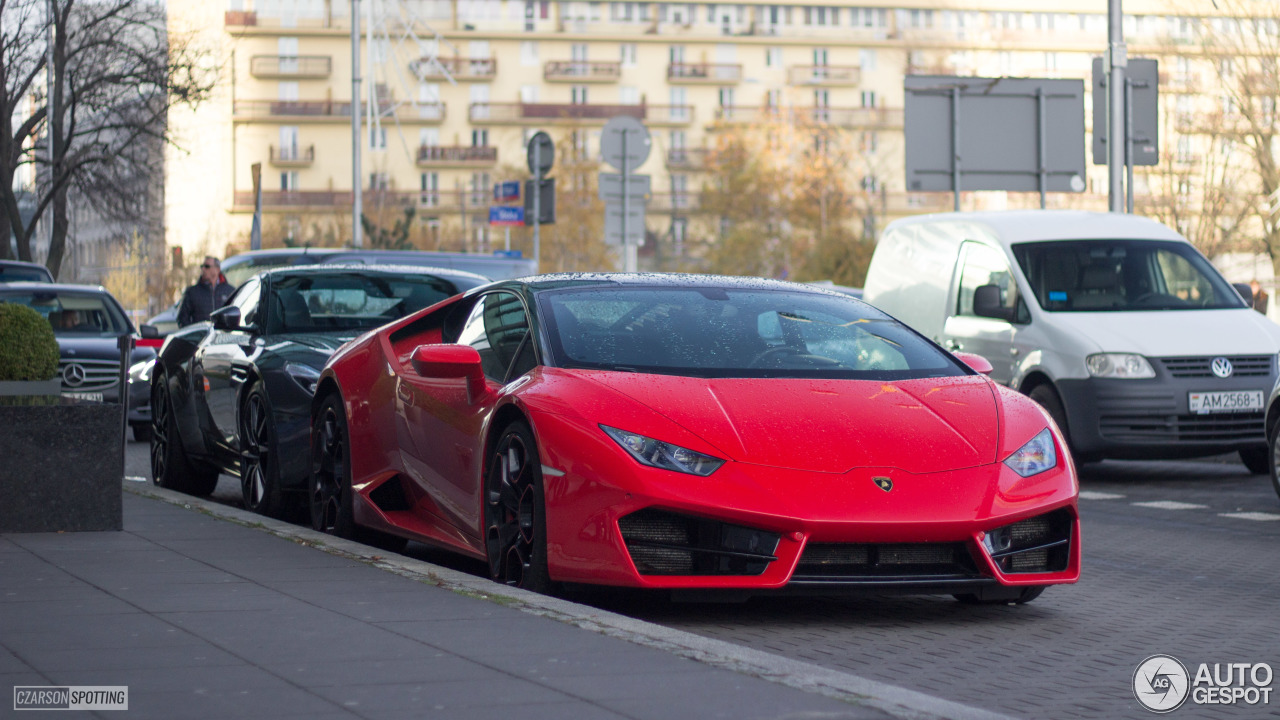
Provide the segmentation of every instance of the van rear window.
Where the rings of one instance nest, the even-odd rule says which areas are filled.
[[[1129,240],[1080,240],[1015,244],[1012,250],[1040,307],[1049,312],[1090,312],[1244,308],[1242,299],[1209,262],[1189,244],[1166,241]]]

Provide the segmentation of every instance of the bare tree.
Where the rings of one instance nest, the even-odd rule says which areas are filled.
[[[0,111],[0,223],[14,234],[18,259],[32,260],[32,242],[38,219],[50,212],[52,229],[46,264],[56,277],[65,253],[68,224],[68,194],[73,191],[104,218],[139,219],[146,213],[146,187],[162,169],[160,151],[166,133],[165,118],[171,103],[198,103],[211,91],[214,73],[204,71],[204,56],[184,42],[167,36],[163,3],[137,0],[0,0],[0,76],[4,106]],[[32,189],[36,215],[26,224],[21,218],[15,184]],[[10,257],[9,242],[0,243],[0,257]],[[45,80],[49,61],[53,65],[52,86]]]

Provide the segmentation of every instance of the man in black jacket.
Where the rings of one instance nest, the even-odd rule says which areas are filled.
[[[209,256],[202,263],[199,281],[185,290],[178,312],[178,324],[183,327],[193,323],[207,321],[212,311],[223,306],[236,289],[222,278],[219,259]]]

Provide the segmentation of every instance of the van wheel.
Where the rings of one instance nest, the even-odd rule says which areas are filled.
[[[1038,403],[1047,411],[1070,445],[1070,435],[1066,417],[1061,401],[1053,387],[1043,383],[1033,388],[1029,394],[1030,398]]]

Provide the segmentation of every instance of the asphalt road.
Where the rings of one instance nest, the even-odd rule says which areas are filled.
[[[1179,659],[1194,678],[1201,663],[1266,663],[1280,675],[1280,502],[1265,476],[1251,476],[1229,457],[1203,461],[1155,462],[1106,462],[1082,468],[1083,576],[1080,584],[1051,588],[1034,603],[1022,606],[973,607],[942,597],[883,597],[852,599],[757,598],[743,604],[687,604],[625,594],[585,598],[590,602],[641,619],[875,679],[966,704],[1028,718],[1152,718],[1136,701],[1132,688],[1136,667],[1147,657],[1163,653]],[[1268,705],[1198,705],[1189,700],[1172,716],[1243,719],[1280,716],[1280,676],[1270,682],[1275,692]],[[408,554],[481,574],[483,566],[412,543]],[[127,451],[128,474],[147,477],[146,446],[130,442]],[[239,485],[225,476],[214,496],[238,506]]]

